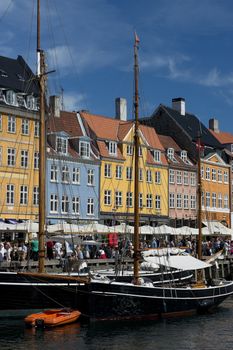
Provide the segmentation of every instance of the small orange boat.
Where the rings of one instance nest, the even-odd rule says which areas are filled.
[[[25,319],[24,319],[26,326],[33,327],[38,327],[42,328],[47,327],[53,327],[63,325],[74,322],[78,319],[81,314],[78,310],[62,309],[49,309],[51,310],[46,310],[43,312],[28,315]]]

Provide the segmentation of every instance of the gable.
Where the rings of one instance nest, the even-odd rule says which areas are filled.
[[[226,166],[227,165],[224,161],[217,153],[212,153],[214,154],[211,154],[205,157],[205,161],[209,162],[207,163],[212,163],[213,165],[213,163],[217,165],[222,165]]]

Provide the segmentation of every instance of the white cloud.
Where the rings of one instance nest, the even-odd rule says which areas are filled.
[[[78,94],[74,92],[68,92],[70,93],[65,93],[63,98],[64,104],[64,110],[69,111],[76,111],[82,109],[83,109],[83,105],[85,105],[86,95],[84,94]]]

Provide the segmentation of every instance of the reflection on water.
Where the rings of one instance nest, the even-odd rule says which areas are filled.
[[[233,348],[233,328],[232,324],[233,316],[233,299],[228,299],[213,313],[206,315],[195,316],[182,319],[175,319],[160,321],[138,322],[109,322],[88,324],[79,322],[55,328],[42,330],[31,329],[25,328],[22,316],[17,318],[0,316],[0,350],[8,349],[12,350],[19,349],[37,350],[38,349],[46,350],[55,349],[103,350],[122,350],[120,349],[129,350],[171,350],[175,349],[186,350],[190,349],[207,350],[229,350]]]

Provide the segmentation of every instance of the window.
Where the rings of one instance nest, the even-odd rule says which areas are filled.
[[[182,172],[181,171],[177,171],[176,175],[177,183],[178,184],[182,184]]]
[[[128,208],[133,206],[133,193],[131,192],[127,192],[126,197],[126,207]]]
[[[139,146],[138,151],[138,156],[141,157],[142,157],[143,153],[142,152],[142,148],[143,147]]]
[[[147,170],[146,173],[146,180],[148,183],[152,183],[152,174],[151,170]]]
[[[94,199],[92,198],[88,198],[87,205],[87,215],[94,215]]]
[[[181,158],[185,163],[187,160],[187,151],[183,150],[181,152]]]
[[[28,167],[28,151],[26,150],[21,150],[21,167],[26,168]]]
[[[220,170],[218,170],[218,182],[222,182],[222,171]]]
[[[15,133],[16,131],[16,120],[15,116],[8,116],[8,127],[7,131],[10,133]]]
[[[69,170],[68,166],[63,166],[62,169],[62,182],[68,183],[69,181]]]
[[[34,169],[39,169],[39,152],[34,152]]]
[[[113,155],[116,156],[117,154],[117,144],[116,142],[110,141],[108,144],[109,155]]]
[[[104,166],[104,176],[107,178],[111,178],[112,177],[111,170],[111,164],[106,163]]]
[[[127,145],[127,155],[132,155],[133,153],[133,149],[132,145]]]
[[[21,133],[24,135],[29,135],[29,120],[25,119],[22,119],[21,129]]]
[[[156,210],[160,210],[161,208],[161,196],[160,195],[156,195],[155,198],[155,208]]]
[[[218,208],[222,208],[223,206],[222,198],[222,194],[220,192],[218,195]]]
[[[173,193],[169,193],[169,208],[175,208],[175,194]]]
[[[34,187],[33,188],[33,205],[38,206],[39,204],[39,188],[40,187],[36,186]]]
[[[146,207],[150,209],[151,207],[152,209],[152,194],[147,194],[146,199]]]
[[[228,183],[228,171],[224,171],[224,183]]]
[[[182,194],[178,193],[177,195],[177,199],[176,197],[177,201],[176,205],[178,209],[181,209],[182,207]]]
[[[195,195],[191,195],[190,198],[190,208],[192,209],[196,209],[196,196]]]
[[[184,185],[189,185],[189,173],[186,171],[184,171]]]
[[[122,173],[123,167],[119,165],[116,165],[116,179],[122,179]]]
[[[122,192],[120,191],[116,191],[115,194],[115,207],[119,207],[122,206]]]
[[[143,181],[143,169],[141,168],[139,168],[139,181]]]
[[[34,96],[30,95],[28,95],[26,99],[27,103],[26,101],[27,105],[27,108],[32,110],[36,110],[37,108],[37,100]]]
[[[57,182],[58,180],[58,170],[56,165],[51,165],[50,172],[50,181],[53,182]]]
[[[174,184],[175,182],[175,173],[173,169],[170,169],[169,172],[169,183]]]
[[[204,191],[202,191],[201,196],[201,205],[204,206]]]
[[[157,150],[153,150],[152,152],[154,161],[157,162],[159,162],[160,164],[161,160],[161,151]]]
[[[8,184],[7,187],[6,200],[6,204],[9,205],[14,205],[14,191],[15,189],[14,185],[10,184]]]
[[[16,155],[16,150],[13,148],[8,148],[7,151],[7,165],[9,166],[13,166],[15,165]]]
[[[141,193],[139,193],[139,208],[143,208],[143,194]]]
[[[83,158],[90,158],[90,146],[89,142],[80,141],[80,156]]]
[[[161,175],[160,171],[155,171],[155,183],[157,184],[161,184]]]
[[[56,139],[56,151],[59,153],[63,154],[67,154],[68,140],[66,138],[58,137]]]
[[[104,193],[104,204],[107,205],[111,205],[111,190],[105,190]]]
[[[189,209],[189,198],[188,194],[184,194],[184,199],[183,197],[184,203],[184,209]]]
[[[20,188],[20,204],[25,205],[28,203],[28,187],[24,185],[21,185]]]
[[[2,115],[0,113],[0,132],[2,129]]]
[[[16,94],[15,92],[11,90],[7,90],[6,93],[6,101],[8,104],[16,106],[17,104],[17,99]]]
[[[196,186],[196,173],[191,172],[190,175],[190,182],[191,186]]]
[[[40,129],[39,121],[35,121],[34,126],[34,135],[35,137],[39,137],[39,133]]]
[[[174,156],[174,149],[172,148],[168,148],[167,151],[167,157],[171,160],[173,160]]]
[[[68,213],[69,209],[69,200],[67,195],[62,195],[61,209],[62,213]]]
[[[80,204],[79,197],[74,196],[73,198],[72,196],[72,213],[75,214],[79,214],[79,209],[80,211],[79,207],[80,209]]]
[[[76,184],[80,184],[80,169],[78,168],[73,168],[72,175],[72,182]]]
[[[51,194],[50,197],[50,212],[57,212],[58,210],[58,196],[55,194]]]
[[[93,186],[94,184],[94,170],[92,169],[88,169],[88,179],[87,183],[89,186]]]
[[[210,193],[208,192],[206,192],[206,207],[210,207]]]
[[[216,193],[212,193],[212,207],[215,208],[216,208],[217,204],[217,200]]]
[[[132,167],[127,167],[126,170],[126,179],[128,180],[132,180],[132,171],[133,171]]]
[[[205,167],[201,166],[201,178],[204,179],[204,168]]]
[[[206,180],[210,180],[210,169],[208,166],[206,169]]]
[[[216,169],[212,169],[212,181],[216,181],[217,177],[216,179]]]
[[[229,208],[228,197],[228,195],[224,195],[224,206],[225,210],[227,208]]]

